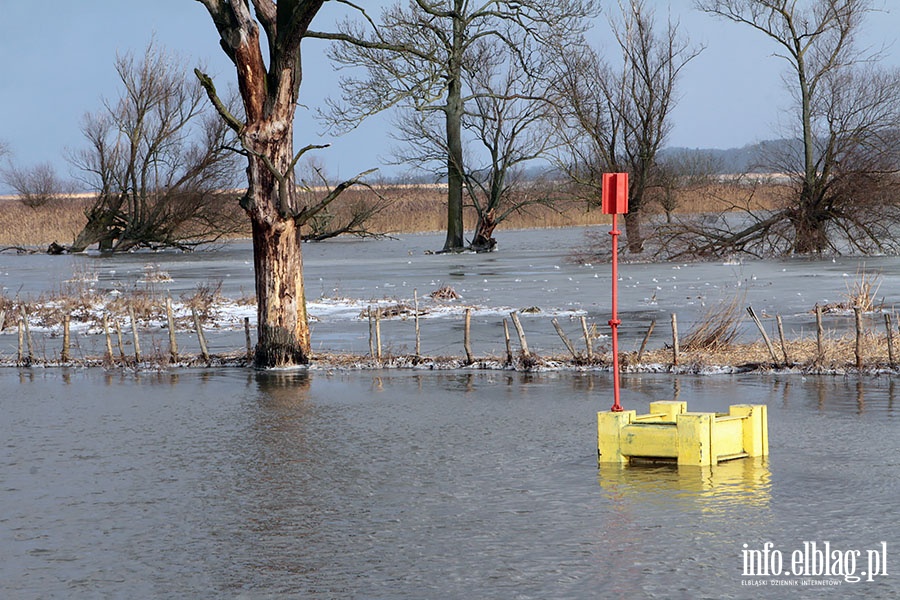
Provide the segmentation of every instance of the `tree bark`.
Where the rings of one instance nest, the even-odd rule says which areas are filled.
[[[295,217],[298,208],[291,166],[293,150],[293,130],[292,115],[282,110],[276,110],[247,126],[255,132],[243,142],[251,151],[248,173],[249,186],[244,207],[251,220],[257,302],[258,330],[255,365],[258,369],[308,364],[310,351],[310,336],[303,281],[301,228]]]
[[[461,250],[464,246],[463,201],[463,186],[462,163],[463,157],[461,137],[461,109],[448,107],[447,112],[448,168],[447,224],[447,233],[443,250],[451,252]]]
[[[258,341],[255,353],[255,364],[259,367],[268,367],[308,363],[310,350],[310,338],[302,273],[301,238],[300,228],[290,219],[278,219],[271,223],[253,220],[252,225],[258,323]]]
[[[448,252],[464,249],[463,197],[464,175],[462,133],[462,117],[464,108],[462,98],[462,78],[461,63],[464,40],[464,22],[456,17],[453,21],[453,44],[450,61],[448,83],[447,100],[445,111],[448,154],[447,165],[448,170],[447,225],[447,234],[443,251]],[[461,3],[457,1],[457,8],[461,8]]]
[[[800,205],[789,217],[794,230],[793,252],[799,254],[817,254],[827,251],[829,244],[827,226],[829,220],[827,216],[819,215],[814,207]]]
[[[497,225],[495,218],[495,211],[492,209],[484,213],[479,215],[474,237],[470,247],[477,252],[487,252],[494,251],[497,244],[496,240],[492,236],[493,232]]]
[[[641,216],[639,211],[630,211],[624,215],[626,234],[627,246],[629,253],[638,254],[642,252],[644,248],[643,243],[644,242],[641,230]]]

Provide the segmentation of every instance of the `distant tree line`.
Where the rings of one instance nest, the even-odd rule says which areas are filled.
[[[849,246],[858,251],[892,251],[899,245],[893,224],[900,219],[893,192],[899,167],[897,138],[900,131],[900,78],[895,70],[879,67],[880,54],[859,48],[856,42],[865,16],[874,10],[871,0],[812,0],[797,3],[766,0],[696,0],[698,10],[753,28],[782,50],[775,55],[787,65],[786,85],[796,103],[795,127],[786,138],[730,150],[665,149],[681,72],[704,48],[692,45],[677,21],[659,18],[650,2],[637,0],[606,8],[602,25],[591,28],[601,9],[591,0],[542,2],[497,0],[476,5],[462,0],[399,0],[376,16],[360,7],[333,32],[307,31],[304,37],[328,40],[331,60],[351,71],[341,82],[343,94],[320,113],[336,132],[350,130],[372,115],[389,109],[394,117],[395,161],[447,183],[447,232],[443,251],[495,249],[494,229],[515,212],[573,197],[597,207],[602,172],[629,172],[630,207],[625,219],[628,251],[641,254],[648,234],[657,253],[714,255],[738,251],[757,253],[821,253]],[[237,130],[211,115],[202,83],[176,67],[177,62],[151,43],[140,62],[126,54],[115,61],[123,93],[115,102],[105,101],[103,110],[86,116],[82,128],[88,146],[68,156],[82,185],[98,195],[85,226],[69,248],[74,252],[95,244],[108,251],[144,246],[188,248],[215,240],[239,227],[221,191],[238,187],[236,158],[247,151],[237,140]],[[717,173],[779,173],[788,204],[771,215],[747,210],[743,220],[724,214],[718,220],[673,219],[679,191]],[[345,234],[377,236],[365,223],[389,201],[373,192],[371,201],[356,205],[348,222],[337,222],[327,206],[336,197],[321,162],[305,156],[293,166],[306,169],[306,177],[294,176],[299,196],[308,208],[326,200],[316,211],[308,210],[304,236],[315,241]],[[27,206],[36,207],[73,189],[46,162],[25,169],[8,161],[2,177]],[[666,227],[642,231],[648,201],[660,205],[666,214]],[[604,54],[587,41],[601,30],[615,52]],[[477,219],[466,240],[462,207],[471,206]],[[541,181],[569,181],[562,193]],[[239,111],[234,99],[226,100],[226,111]],[[325,147],[311,145],[302,154]]]

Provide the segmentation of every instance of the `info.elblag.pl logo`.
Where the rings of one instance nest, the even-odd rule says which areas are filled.
[[[789,552],[776,548],[774,543],[766,541],[760,549],[751,549],[748,544],[743,544],[742,559],[743,577],[764,578],[831,578],[824,580],[795,579],[778,581],[783,585],[838,585],[843,582],[854,583],[862,581],[873,581],[878,577],[887,576],[887,542],[881,541],[877,548],[861,550],[857,549],[842,549],[833,547],[829,541],[820,543],[813,541],[804,541],[801,546]],[[744,581],[744,585],[764,585],[775,584],[774,580],[758,580]]]

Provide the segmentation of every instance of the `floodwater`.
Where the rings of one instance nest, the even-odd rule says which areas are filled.
[[[610,374],[602,372],[346,371],[321,368],[263,373],[240,369],[179,369],[157,372],[67,368],[0,368],[0,598],[320,598],[387,599],[458,598],[891,598],[900,596],[898,501],[900,486],[899,392],[896,377],[805,377],[798,374],[689,376],[665,374],[624,374],[623,406],[645,413],[651,400],[681,399],[694,411],[725,411],[731,403],[766,403],[769,410],[770,458],[741,460],[706,469],[660,466],[597,468],[596,413],[612,405]],[[422,324],[423,354],[462,354],[462,310],[473,307],[474,353],[501,352],[502,319],[510,310],[537,305],[542,311],[522,316],[532,351],[562,351],[549,317],[557,316],[574,337],[580,315],[600,325],[609,319],[609,265],[574,265],[565,259],[583,233],[576,229],[500,233],[501,252],[488,255],[425,255],[442,243],[438,235],[405,236],[402,240],[344,241],[305,247],[305,271],[317,350],[367,351],[368,324],[358,314],[370,302],[411,301],[447,284],[463,297],[445,308],[432,302]],[[631,264],[620,267],[624,348],[639,342],[649,320],[677,312],[683,328],[710,307],[741,292],[760,314],[783,314],[788,332],[810,331],[814,303],[840,302],[860,269],[879,276],[888,308],[900,283],[897,259],[877,256],[864,262],[851,258],[686,264]],[[218,280],[226,297],[252,293],[250,247],[236,242],[211,253],[49,257],[0,255],[0,283],[4,295],[35,298],[71,285],[88,285],[106,293],[151,288],[177,296]],[[744,562],[751,551],[789,569],[795,554],[815,557],[827,543],[836,560],[826,577],[814,564],[801,576],[748,575]],[[410,321],[385,321],[382,336],[398,351],[412,346]],[[242,330],[209,332],[218,350],[243,347]],[[82,330],[74,341],[81,352],[100,348],[99,336]],[[8,328],[0,337],[0,355],[14,351],[16,334]],[[142,284],[149,265],[172,280]],[[847,315],[829,315],[825,326],[839,328]],[[51,330],[40,344],[58,344]]]
[[[0,370],[3,448],[0,452],[0,596],[7,598],[641,598],[824,598],[837,582],[841,598],[892,598],[900,594],[897,568],[900,393],[893,379],[811,378],[748,375],[714,376],[625,375],[622,403],[643,413],[652,399],[680,398],[694,410],[723,410],[734,401],[768,404],[771,452],[769,460],[727,462],[712,469],[656,467],[596,467],[596,411],[609,408],[608,374],[483,372],[256,372],[234,369],[147,373],[105,372],[99,369]],[[771,582],[811,578],[744,577],[743,552],[767,544],[784,555],[784,565],[809,542],[844,553],[860,550],[861,559],[825,586],[797,589],[790,596]],[[886,574],[848,582],[867,568],[867,551],[886,548]]]
[[[428,312],[421,320],[421,353],[432,356],[463,356],[463,311],[472,309],[472,345],[475,356],[505,355],[502,320],[513,310],[538,308],[520,315],[530,349],[536,353],[562,355],[567,353],[550,320],[557,317],[572,340],[581,339],[581,315],[605,335],[610,314],[610,264],[574,264],[568,258],[574,248],[585,243],[583,228],[499,232],[499,252],[486,254],[438,255],[424,253],[441,247],[444,238],[437,234],[406,235],[394,240],[338,240],[304,246],[304,270],[315,351],[368,353],[369,325],[361,315],[368,305],[414,304],[415,295]],[[787,337],[812,336],[815,331],[814,306],[843,302],[863,276],[873,287],[873,295],[891,311],[896,300],[890,295],[900,288],[900,262],[894,257],[839,257],[820,260],[793,258],[775,260],[624,264],[620,266],[620,347],[625,351],[637,350],[652,319],[657,321],[650,347],[670,341],[670,313],[677,313],[679,331],[684,334],[709,311],[738,298],[743,306],[752,305],[772,332],[776,315],[782,315]],[[252,255],[248,242],[234,242],[211,252],[184,254],[143,252],[112,256],[88,255],[61,256],[0,254],[0,294],[34,300],[58,292],[78,293],[87,288],[106,294],[145,292],[178,297],[195,292],[198,285],[220,288],[226,298],[253,296]],[[382,338],[386,353],[413,353],[416,332],[411,319],[382,321]],[[256,315],[246,307],[239,317],[207,332],[212,353],[244,349],[243,315]],[[101,330],[75,331],[73,355],[103,355]],[[825,329],[839,333],[853,327],[853,312],[826,314]],[[16,353],[16,327],[7,327],[0,335],[0,355]],[[427,294],[445,285],[451,286],[462,298],[452,302],[432,302]],[[58,351],[59,342],[49,338],[38,341],[39,350],[49,356]],[[755,341],[759,334],[748,318],[743,325],[744,338]],[[867,328],[884,327],[880,312],[864,318]],[[166,335],[151,331],[152,340],[143,346],[166,346]],[[185,334],[180,346],[193,350],[193,336]],[[59,337],[59,326],[46,334]]]

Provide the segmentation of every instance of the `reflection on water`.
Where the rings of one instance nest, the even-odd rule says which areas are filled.
[[[705,467],[658,463],[654,464],[637,464],[625,466],[611,463],[600,463],[598,479],[601,487],[612,501],[644,505],[648,508],[667,508],[671,510],[686,511],[698,510],[702,512],[724,514],[744,508],[766,508],[771,500],[771,476],[767,458],[761,457],[729,461]]]
[[[833,411],[850,412],[861,415],[873,410],[877,413],[893,414],[897,396],[897,386],[895,377],[874,378],[870,377],[798,377],[791,376],[781,379],[774,379],[772,399],[779,398],[782,407],[788,408],[799,400],[821,412]]]

